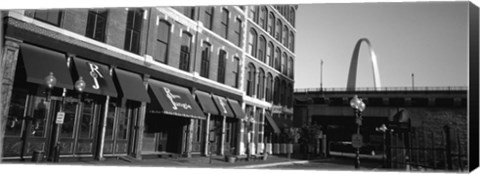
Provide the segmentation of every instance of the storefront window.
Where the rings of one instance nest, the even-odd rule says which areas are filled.
[[[117,117],[118,120],[117,125],[117,139],[119,139],[123,140],[127,139],[129,122],[129,119],[128,119],[133,112],[133,109],[129,109],[129,114],[127,115],[124,108],[119,108],[119,113]]]
[[[95,109],[94,104],[93,102],[85,102],[83,105],[82,116],[81,114],[79,136],[81,138],[92,138],[93,134],[93,125],[95,113]]]
[[[18,91],[14,90],[12,94],[11,99],[7,120],[7,122],[5,136],[19,136],[21,135],[22,127],[22,121],[24,113],[27,95],[26,91]]]
[[[116,103],[114,102],[110,102],[109,105],[107,117],[106,122],[106,127],[105,140],[112,140],[113,138],[113,128],[115,119]]]
[[[34,97],[33,104],[34,108],[33,109],[33,114],[32,127],[31,132],[32,130],[32,136],[39,137],[44,137],[46,133],[46,124],[48,116],[49,110],[49,104],[44,97]]]
[[[70,101],[66,101],[64,107],[64,113],[65,111],[64,121],[62,125],[61,126],[61,130],[60,137],[63,138],[73,138],[73,134],[75,123],[75,117],[77,102]],[[61,102],[62,101],[58,101],[59,106]],[[55,117],[56,115],[58,113],[55,113]]]

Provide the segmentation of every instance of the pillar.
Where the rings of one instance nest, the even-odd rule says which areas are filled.
[[[225,145],[226,129],[226,116],[223,116],[222,125],[221,139],[220,148],[220,155],[223,156],[224,154],[225,149]]]
[[[209,147],[210,143],[209,140],[210,124],[210,119],[211,115],[209,112],[207,115],[205,127],[205,134],[204,151],[204,155],[207,156],[208,156],[209,152]]]
[[[141,153],[142,155],[143,139],[143,135],[145,128],[145,123],[146,107],[147,103],[146,102],[142,102],[140,108],[140,109],[137,120],[136,121],[136,126],[134,127],[135,131],[135,135],[136,139],[134,140],[135,146],[134,145],[135,149],[134,148],[135,153],[133,155],[136,159],[141,160],[142,158]],[[151,75],[145,74],[144,73],[143,79],[143,83],[146,89],[148,90],[148,83],[150,76]]]
[[[18,56],[19,49],[21,41],[5,36],[5,43],[4,47],[0,49],[3,49],[3,53],[0,64],[0,163],[2,158],[3,150],[3,141],[6,129],[6,123],[8,119],[8,110],[11,98],[13,87],[15,73]]]

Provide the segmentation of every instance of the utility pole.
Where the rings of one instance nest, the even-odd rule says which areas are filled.
[[[323,59],[321,59],[321,64],[320,71],[321,69],[320,76],[320,91],[323,92]]]
[[[412,91],[414,88],[414,73],[411,74],[412,86]]]

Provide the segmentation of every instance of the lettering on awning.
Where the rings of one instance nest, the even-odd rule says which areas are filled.
[[[176,102],[174,99],[180,99],[182,98],[178,95],[172,94],[171,90],[169,88],[165,87],[163,87],[164,91],[165,91],[166,95],[172,104],[172,109],[176,110],[179,108],[177,107],[182,107],[184,109],[192,109],[191,105],[187,103]]]

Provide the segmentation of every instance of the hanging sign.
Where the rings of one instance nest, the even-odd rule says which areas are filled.
[[[56,124],[63,124],[64,122],[65,112],[58,112],[56,118]]]

